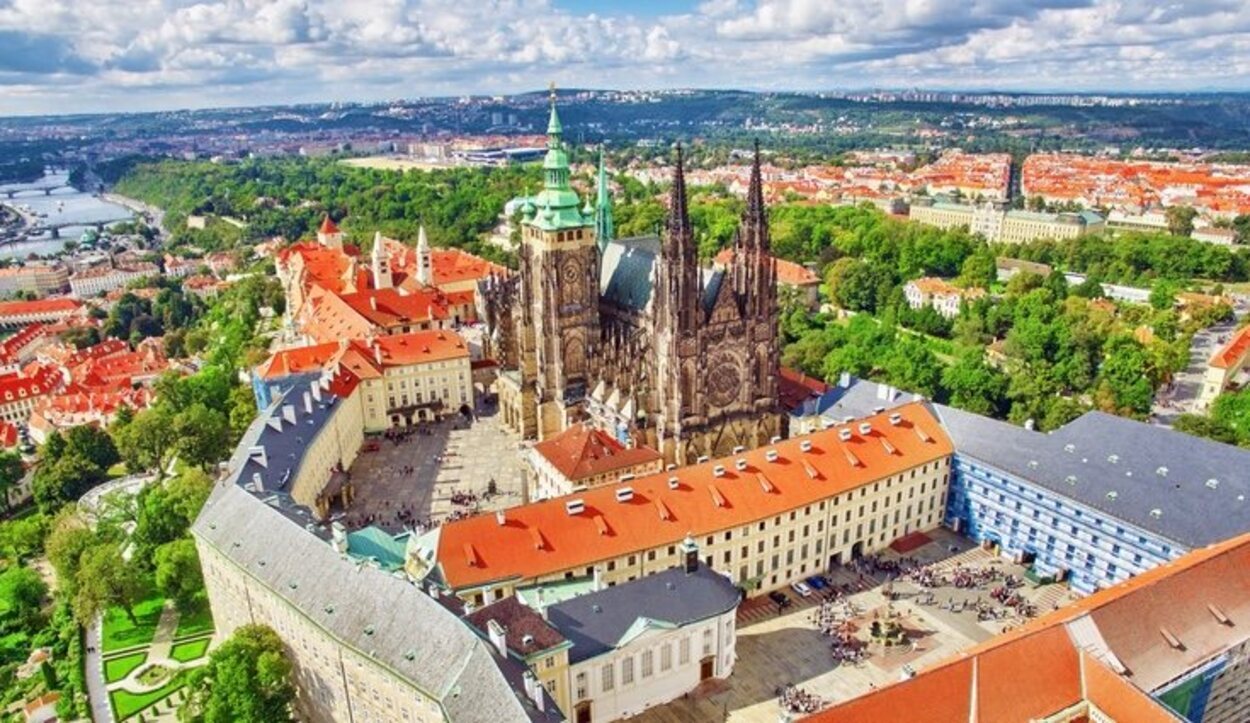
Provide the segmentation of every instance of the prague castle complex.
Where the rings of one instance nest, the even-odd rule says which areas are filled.
[[[775,262],[771,254],[757,151],[733,260],[727,267],[708,272],[700,266],[693,227],[688,212],[681,154],[678,150],[665,228],[659,236],[615,239],[605,173],[600,169],[596,207],[584,205],[570,185],[568,156],[553,98],[542,191],[524,204],[520,273],[509,280],[494,279],[487,293],[488,316],[505,371],[498,384],[504,423],[526,438],[547,439],[586,419],[622,440],[658,449],[667,463],[686,464],[703,457],[726,454],[735,448],[760,446],[781,433],[781,417],[776,403],[779,351]]]

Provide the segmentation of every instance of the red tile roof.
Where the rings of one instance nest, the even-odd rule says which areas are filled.
[[[481,515],[447,523],[440,528],[438,558],[446,580],[454,590],[509,579],[529,579],[681,541],[687,534],[704,535],[787,512],[910,469],[948,457],[953,446],[937,421],[923,405],[914,403],[896,408],[903,421],[892,427],[885,413],[863,419],[873,428],[867,436],[854,431],[849,441],[841,442],[838,427],[772,445],[779,457],[768,462],[764,447],[706,463],[641,477],[628,484],[634,491],[631,501],[619,502],[615,496],[619,485],[603,486],[575,495],[585,503],[584,513],[570,516],[565,509],[566,496],[508,509],[506,524],[500,527],[494,515]],[[799,446],[804,439],[812,441],[811,451],[803,452]],[[471,562],[465,554],[467,544],[476,552]],[[716,466],[724,466],[724,477],[714,476]],[[745,460],[745,470],[736,470],[736,459]],[[678,478],[676,490],[669,487],[669,476]],[[544,541],[540,548],[533,544],[536,536]]]
[[[1240,329],[1218,350],[1214,353],[1209,362],[1210,366],[1221,369],[1227,369],[1234,368],[1242,363],[1250,349],[1250,325]]]
[[[324,343],[281,350],[256,368],[256,374],[262,379],[277,379],[288,375],[320,371],[332,367],[345,367],[358,379],[381,377],[382,370],[388,367],[403,366],[464,358],[469,356],[467,345],[458,333],[448,330],[426,330],[407,333],[375,337],[371,339]]]
[[[327,235],[339,233],[339,229],[331,219],[328,213],[324,218],[319,229],[319,233]]]
[[[53,297],[44,299],[25,301],[14,301],[0,302],[0,317],[62,312],[70,313],[84,306],[81,301],[66,297]]]
[[[814,396],[819,396],[828,392],[829,386],[818,379],[782,366],[779,371],[779,380],[778,391],[780,402],[785,409],[792,411],[799,408],[804,401]]]
[[[534,445],[534,450],[545,458],[566,478],[574,482],[614,471],[627,469],[661,459],[661,455],[655,450],[645,447],[627,448],[606,432],[583,424],[576,424],[557,435]]]
[[[814,272],[799,264],[778,258],[775,260],[778,282],[792,286],[808,286],[820,283],[820,277]],[[714,259],[715,264],[726,266],[732,263],[735,253],[733,248],[727,248],[720,251]]]

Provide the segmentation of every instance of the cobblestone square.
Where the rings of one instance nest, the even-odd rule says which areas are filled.
[[[738,616],[737,662],[732,676],[726,681],[711,681],[685,698],[646,711],[630,719],[647,723],[682,723],[693,720],[726,720],[747,723],[774,723],[785,719],[777,699],[779,689],[793,684],[828,703],[844,701],[901,679],[905,665],[917,669],[932,665],[997,634],[1009,621],[979,621],[974,611],[953,612],[942,607],[947,600],[972,604],[977,598],[989,599],[988,589],[945,586],[932,591],[937,600],[932,604],[921,604],[921,588],[909,582],[893,582],[894,602],[887,600],[884,574],[860,579],[855,573],[843,568],[826,575],[834,585],[863,586],[867,588],[848,596],[856,612],[853,622],[862,629],[891,608],[908,629],[913,646],[890,649],[871,645],[869,658],[857,663],[836,662],[831,654],[831,639],[819,632],[816,616],[820,601],[818,593],[804,599],[786,589],[794,604],[782,614],[766,596],[744,601]],[[991,567],[1020,578],[1024,569],[942,529],[927,533],[934,540],[905,556],[924,564],[935,564],[946,570],[960,564],[966,567]],[[1035,588],[1027,585],[1017,590],[1039,607],[1039,615],[1070,600],[1066,586],[1053,584]],[[887,550],[880,559],[897,559],[901,556]]]
[[[489,511],[522,504],[524,494],[523,447],[516,438],[503,430],[496,408],[479,406],[476,418],[470,421],[458,415],[437,423],[427,423],[402,439],[392,440],[379,435],[367,438],[363,449],[350,471],[355,497],[342,519],[350,530],[372,524],[396,533],[416,523],[442,520],[455,513],[463,514],[472,510]],[[472,504],[454,504],[453,499],[472,500]],[[398,516],[402,510],[408,515],[406,521]],[[489,494],[493,482],[495,493]]]

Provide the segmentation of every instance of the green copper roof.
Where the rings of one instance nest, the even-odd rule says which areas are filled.
[[[550,112],[547,133],[550,136],[558,136],[562,134],[562,127],[554,101],[554,95],[553,97]]]
[[[568,155],[562,140],[562,129],[556,109],[553,90],[550,122],[548,128],[548,149],[543,163],[544,189],[533,198],[536,209],[534,217],[525,222],[547,231],[585,227],[591,222],[581,209],[581,199],[571,187]]]
[[[603,152],[601,147],[600,152],[597,185],[597,201],[595,210],[596,230],[596,239],[601,251],[605,249],[607,244],[614,239],[614,223],[611,200],[608,184]]]
[[[395,537],[376,527],[370,526],[347,534],[347,553],[354,558],[375,560],[383,570],[392,571],[402,568],[405,560],[408,535],[405,533]]]

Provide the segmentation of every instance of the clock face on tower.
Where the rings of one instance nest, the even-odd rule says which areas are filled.
[[[717,358],[711,369],[707,382],[708,386],[708,398],[711,403],[717,406],[726,406],[738,396],[742,383],[742,376],[738,365],[732,357],[723,356]]]
[[[560,266],[560,277],[563,290],[562,296],[565,303],[581,303],[583,299],[584,281],[580,265],[574,260],[570,259]]]

